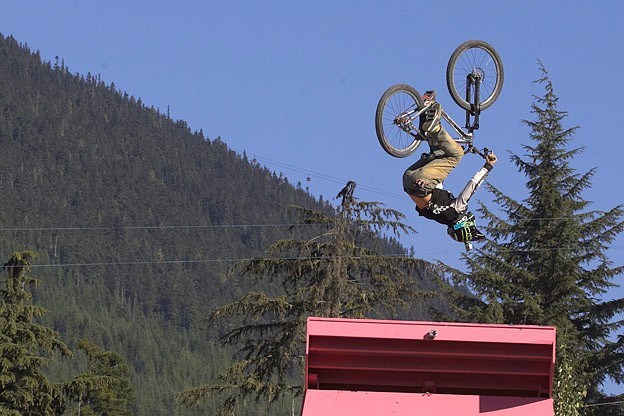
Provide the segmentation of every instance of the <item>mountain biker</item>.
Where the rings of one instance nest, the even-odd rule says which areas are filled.
[[[448,175],[459,163],[464,154],[463,148],[449,136],[440,123],[441,111],[441,105],[435,101],[435,90],[425,92],[424,96],[425,104],[429,101],[433,102],[429,109],[420,117],[420,131],[430,146],[430,153],[422,155],[421,159],[409,167],[403,175],[403,182],[404,190],[416,204],[416,210],[419,215],[448,226],[447,232],[454,240],[466,243],[470,241],[480,241],[486,238],[476,227],[474,215],[467,211],[469,199],[489,174],[497,160],[496,156],[492,153],[486,155],[486,163],[473,177],[456,198],[451,193],[442,189],[442,184]]]

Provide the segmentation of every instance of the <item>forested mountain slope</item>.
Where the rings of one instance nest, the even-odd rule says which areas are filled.
[[[210,140],[200,132],[192,132],[183,121],[176,121],[95,77],[71,74],[64,64],[42,62],[41,57],[11,37],[0,36],[0,258],[5,262],[15,250],[34,250],[41,256],[30,274],[44,281],[36,293],[36,301],[50,310],[45,322],[57,329],[72,351],[78,338],[87,337],[105,349],[117,351],[127,359],[133,371],[132,381],[137,388],[136,415],[204,414],[173,405],[173,393],[208,380],[228,362],[227,352],[217,347],[216,330],[206,327],[206,313],[245,289],[223,283],[223,276],[234,260],[257,255],[273,241],[289,237],[288,227],[239,225],[289,224],[287,205],[295,204],[331,213],[332,207],[229,149],[220,139]],[[68,377],[78,365],[64,363],[51,368],[53,378]],[[383,250],[394,253],[405,251],[394,241],[385,241]]]

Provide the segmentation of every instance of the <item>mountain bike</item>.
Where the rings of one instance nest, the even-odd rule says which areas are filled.
[[[462,129],[443,109],[441,116],[460,136],[453,139],[464,147],[465,153],[476,153],[484,157],[488,152],[486,148],[482,151],[473,146],[474,131],[478,129],[480,112],[491,106],[497,99],[502,89],[504,77],[502,61],[496,50],[489,44],[481,40],[471,40],[463,43],[452,53],[447,66],[446,74],[447,88],[454,102],[466,111],[466,123]],[[434,102],[423,98],[412,86],[405,84],[397,84],[385,91],[378,104],[375,119],[377,137],[384,150],[394,157],[401,158],[412,155],[425,138],[418,128],[420,117]]]

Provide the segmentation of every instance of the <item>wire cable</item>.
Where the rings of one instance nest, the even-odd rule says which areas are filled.
[[[74,231],[93,230],[97,231],[102,230],[153,230],[186,229],[208,229],[231,228],[254,228],[277,227],[309,226],[320,225],[320,223],[299,224],[286,223],[280,224],[233,224],[211,225],[171,225],[149,226],[106,226],[62,227],[48,227],[0,228],[0,232],[38,231]]]
[[[413,259],[402,253],[393,253],[395,254],[380,255],[344,256],[331,256],[287,257],[272,258],[260,257],[221,259],[176,260],[142,261],[128,261],[106,262],[78,263],[61,263],[33,264],[29,265],[30,268],[57,268],[80,267],[111,266],[144,265],[159,265],[182,264],[215,263],[236,263],[246,261],[264,261],[268,260],[285,261],[297,261],[304,260],[309,261],[329,259],[347,259],[356,260],[382,258],[399,258],[403,257]],[[7,269],[26,267],[23,265],[16,265],[12,266],[0,266]]]
[[[115,226],[105,227],[95,226],[73,227],[14,227],[0,228],[0,232],[42,232],[65,231],[113,231],[136,230],[155,230],[206,229],[224,229],[247,228],[293,227],[307,227],[323,225],[328,225],[323,223],[307,223],[303,224],[291,223],[278,223],[274,224],[232,224],[210,225],[171,225],[149,226]],[[551,247],[524,249],[519,248],[515,249],[510,249],[500,248],[500,251],[507,252],[529,252],[552,251],[565,251],[581,249],[583,248],[580,246],[566,247]],[[611,245],[607,249],[624,249],[624,245]]]
[[[583,406],[585,407],[590,407],[612,405],[617,405],[624,404],[624,400],[620,400],[620,401],[607,402],[597,403],[587,404]]]
[[[300,167],[275,160],[266,157],[254,155],[253,158],[260,160],[301,173],[316,177],[340,184],[345,184],[349,181],[347,179],[339,178],[322,173],[313,171],[308,169],[304,169]],[[374,193],[404,200],[406,196],[399,194],[390,192],[386,190],[380,189],[365,185],[358,184],[359,189],[365,190]],[[230,148],[232,150],[240,154],[247,153],[238,149]]]

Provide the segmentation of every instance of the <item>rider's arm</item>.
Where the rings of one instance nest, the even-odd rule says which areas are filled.
[[[497,160],[496,156],[492,153],[486,156],[486,163],[473,177],[457,197],[453,204],[453,206],[458,213],[462,213],[467,210],[468,202],[476,190],[489,174]]]

